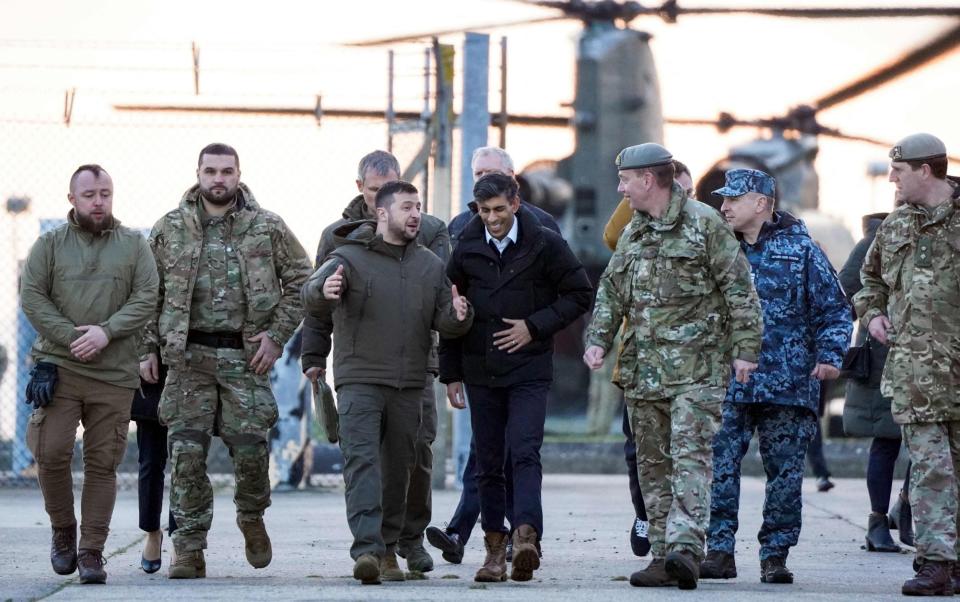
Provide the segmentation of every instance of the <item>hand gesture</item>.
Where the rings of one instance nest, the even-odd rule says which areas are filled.
[[[85,333],[71,343],[70,351],[73,355],[82,362],[86,362],[95,358],[109,343],[109,339],[102,327],[95,325],[82,325],[75,327],[75,330]]]
[[[758,364],[744,360],[738,359],[733,359],[733,367],[735,374],[736,382],[743,384],[748,382],[753,372],[758,368]]]
[[[461,382],[452,382],[447,384],[447,396],[451,406],[457,409],[463,409],[466,407],[466,403]]]
[[[583,360],[589,369],[593,370],[597,370],[602,367],[605,357],[605,352],[602,347],[595,345],[590,345],[585,351],[583,355]]]
[[[508,354],[516,351],[529,343],[532,339],[526,324],[525,320],[517,319],[502,318],[503,322],[511,325],[511,328],[494,333],[494,344],[502,351],[506,350]]]
[[[889,339],[888,334],[892,329],[892,324],[886,316],[882,315],[878,315],[871,320],[868,325],[868,332],[877,341],[884,345],[889,345]]]
[[[282,348],[268,336],[267,332],[265,331],[248,338],[248,342],[259,342],[260,345],[256,353],[250,362],[250,366],[256,374],[261,375],[267,374],[282,353]]]
[[[452,285],[451,291],[452,295],[452,304],[456,314],[457,320],[462,323],[467,318],[468,312],[468,303],[465,297],[462,297],[458,292],[456,285]]]
[[[817,363],[810,376],[822,381],[829,380],[833,380],[839,377],[839,369],[829,364]]]
[[[344,285],[343,266],[342,264],[337,267],[336,272],[325,280],[322,289],[324,298],[328,300],[335,300],[340,299]]]
[[[159,365],[158,358],[156,353],[151,353],[147,355],[146,359],[139,364],[139,372],[142,379],[148,383],[155,384],[159,378]]]

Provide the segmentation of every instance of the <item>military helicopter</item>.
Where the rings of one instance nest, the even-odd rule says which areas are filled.
[[[863,136],[851,135],[818,123],[816,113],[852,99],[913,70],[960,45],[960,25],[870,73],[809,104],[797,106],[782,116],[748,120],[725,113],[714,119],[663,118],[658,80],[648,34],[629,27],[636,18],[656,17],[673,24],[682,16],[752,14],[772,17],[817,19],[898,18],[930,16],[960,17],[960,7],[859,8],[686,8],[671,0],[653,8],[634,1],[596,0],[511,0],[558,11],[562,14],[496,25],[430,32],[364,41],[361,45],[395,44],[461,32],[566,19],[581,20],[583,27],[577,42],[576,80],[572,114],[564,127],[574,127],[575,152],[560,161],[536,161],[521,172],[521,187],[526,199],[562,218],[566,238],[595,280],[611,256],[602,239],[602,229],[620,199],[610,192],[610,167],[621,148],[644,141],[663,142],[663,124],[716,126],[721,133],[736,127],[751,127],[767,132],[758,139],[731,149],[728,156],[717,161],[697,182],[697,198],[710,203],[710,191],[722,186],[724,171],[736,167],[760,168],[776,177],[780,206],[802,215],[834,264],[843,261],[854,242],[849,232],[837,221],[818,212],[818,180],[814,164],[818,151],[818,135],[866,142],[889,148],[892,144]],[[560,412],[573,409],[581,404],[589,377],[579,360],[581,325],[575,324],[557,338],[556,374],[564,376],[554,381],[554,407]]]

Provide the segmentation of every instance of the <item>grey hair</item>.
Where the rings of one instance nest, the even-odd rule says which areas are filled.
[[[362,182],[365,178],[366,171],[373,170],[377,175],[386,176],[392,171],[399,177],[401,173],[400,165],[395,156],[385,151],[380,150],[376,150],[364,156],[360,161],[358,167],[358,179]]]
[[[504,168],[514,173],[515,169],[513,161],[509,154],[502,148],[494,146],[484,146],[476,149],[473,153],[471,160],[471,166],[482,156],[490,154],[495,155],[499,158]]]

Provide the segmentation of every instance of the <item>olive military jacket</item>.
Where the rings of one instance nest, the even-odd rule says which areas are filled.
[[[302,296],[307,314],[322,322],[330,321],[332,314],[334,349],[333,373],[336,388],[348,384],[375,384],[401,389],[425,387],[428,356],[433,344],[432,329],[446,337],[460,337],[469,330],[473,321],[472,306],[463,322],[458,321],[452,304],[451,284],[445,275],[443,261],[416,240],[409,242],[403,250],[384,241],[381,235],[375,233],[375,223],[370,220],[345,224],[335,230],[337,247],[303,287]],[[338,301],[325,299],[322,288],[325,280],[343,265],[344,288]]]
[[[629,400],[662,400],[704,385],[726,387],[730,374],[730,361],[735,358],[756,362],[761,348],[762,316],[758,296],[752,282],[749,265],[733,233],[713,208],[688,198],[676,182],[667,209],[659,220],[637,210],[622,235],[616,250],[601,278],[591,322],[585,337],[587,345],[598,345],[608,353],[625,317],[618,381]]]
[[[332,322],[322,322],[308,313],[304,318],[301,366],[304,372],[313,367],[325,368],[327,358],[331,348]],[[335,236],[336,231],[353,222],[368,220],[375,220],[375,216],[370,215],[362,195],[358,195],[351,200],[342,213],[342,218],[327,226],[322,232],[314,264],[318,269],[326,258],[338,245],[342,239]],[[417,237],[417,241],[435,254],[445,263],[450,255],[450,236],[445,223],[440,219],[425,213],[421,213],[420,228]],[[437,351],[438,338],[435,334],[426,370],[432,374],[437,375],[439,370]]]
[[[236,210],[230,214],[232,246],[240,261],[241,280],[246,300],[246,311],[242,331],[247,356],[252,358],[260,345],[246,339],[264,330],[272,340],[282,347],[302,320],[300,289],[311,273],[310,260],[295,236],[279,216],[260,207],[249,188],[240,183]],[[199,213],[200,193],[198,185],[193,185],[184,195],[178,208],[169,212],[156,223],[150,235],[149,241],[160,277],[160,295],[153,318],[145,329],[143,353],[154,352],[159,348],[164,364],[171,366],[183,364],[190,319],[190,310],[202,248],[203,232]]]
[[[131,389],[139,387],[137,347],[141,330],[151,316],[157,300],[158,282],[157,271],[147,243],[140,233],[122,226],[117,220],[97,236],[82,229],[77,223],[71,210],[67,223],[41,235],[30,250],[21,279],[21,301],[24,312],[38,333],[33,349],[34,360],[49,362],[92,379]],[[108,345],[92,360],[83,363],[70,353],[70,344],[83,334],[75,329],[79,325],[100,325],[110,339]]]
[[[882,223],[868,251],[861,270],[862,289],[853,297],[857,312],[865,327],[878,315],[886,315],[894,327],[890,348],[881,383],[881,393],[892,398],[891,407],[895,422],[901,424],[960,420],[960,262],[960,188],[955,185],[952,197],[937,207],[929,209],[907,204],[895,209]]]

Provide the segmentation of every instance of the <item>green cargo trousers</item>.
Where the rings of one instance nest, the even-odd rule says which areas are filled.
[[[344,459],[345,500],[348,523],[354,538],[350,553],[355,560],[367,552],[382,558],[387,547],[398,542],[404,522],[408,485],[416,460],[416,442],[421,420],[423,388],[399,390],[388,386],[361,384],[347,384],[337,388],[340,444]]]
[[[434,375],[427,374],[426,386],[421,397],[422,408],[421,413],[421,420],[416,442],[416,460],[411,473],[406,495],[406,508],[402,531],[399,540],[400,549],[407,549],[422,544],[423,535],[432,518],[432,480],[433,458],[432,445],[436,437],[438,415],[434,387]],[[387,495],[387,483],[384,481],[384,495]]]
[[[170,366],[159,408],[160,421],[167,426],[171,465],[170,507],[178,526],[172,537],[178,553],[206,548],[213,515],[213,490],[207,474],[206,461],[212,436],[219,435],[230,452],[233,461],[236,483],[234,501],[239,517],[261,516],[270,503],[268,431],[278,419],[278,410],[267,375],[258,375],[249,370],[244,350],[224,349],[188,344],[184,364]]]

